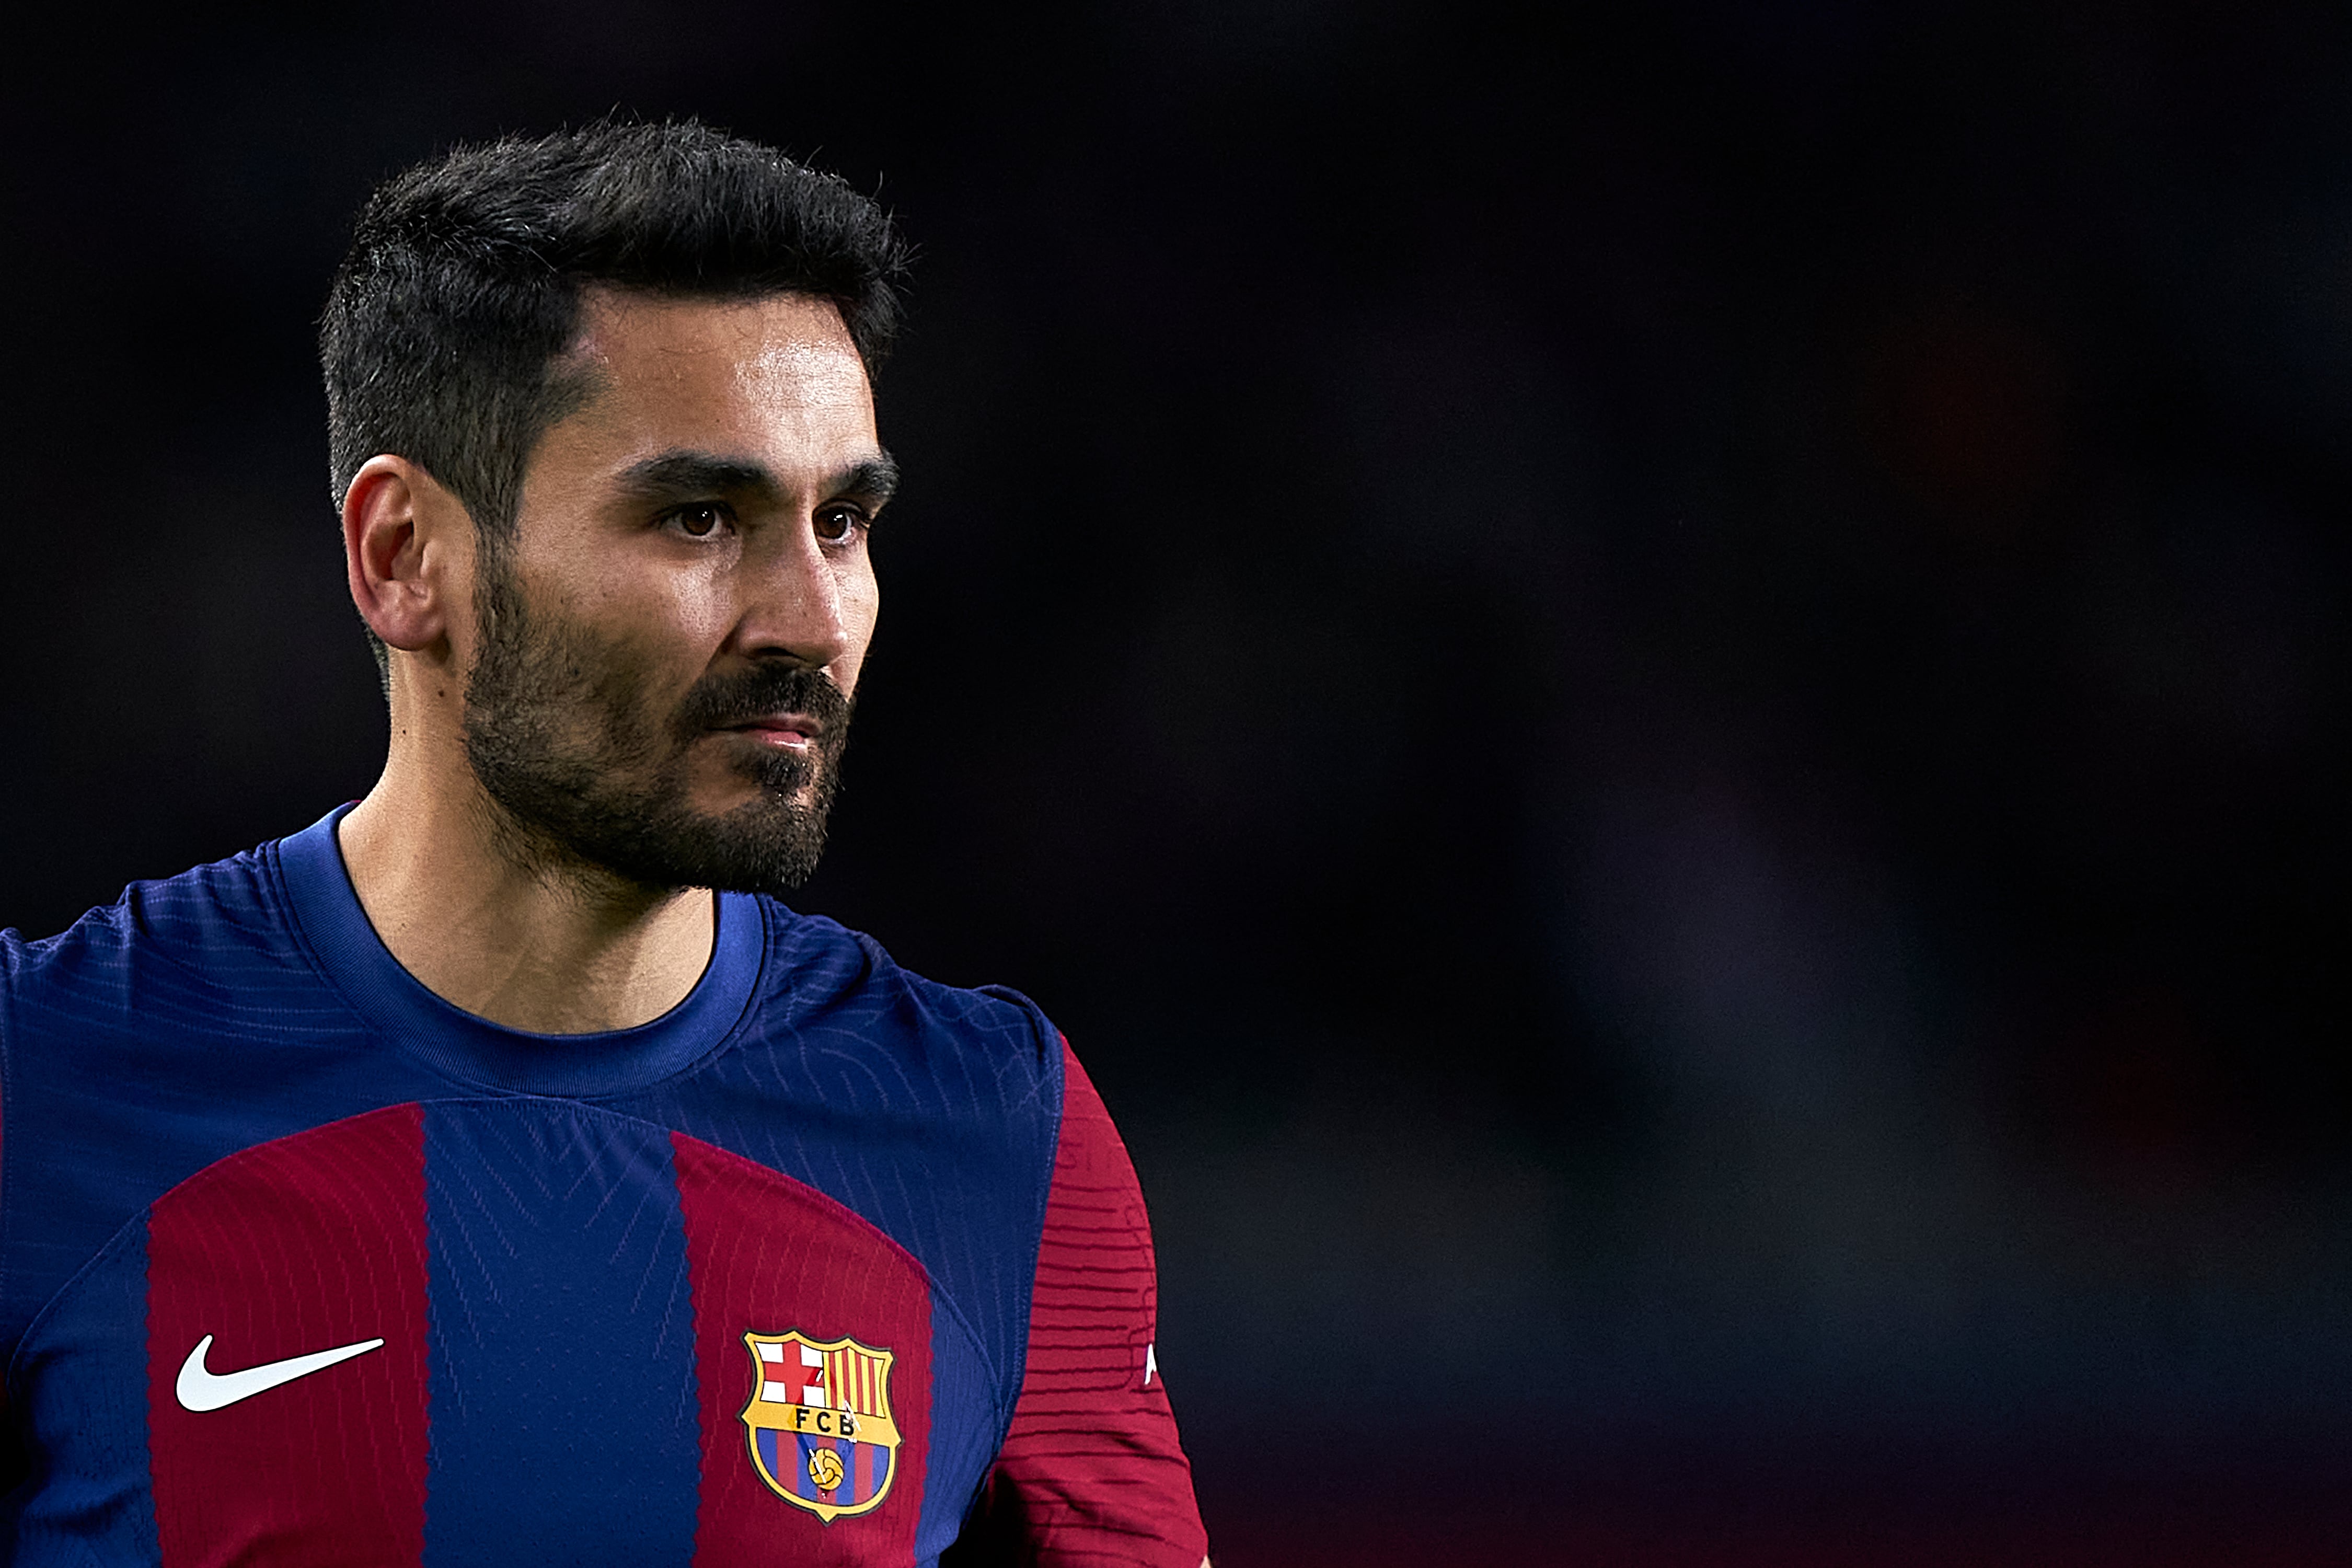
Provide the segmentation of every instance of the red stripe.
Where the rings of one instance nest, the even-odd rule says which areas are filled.
[[[692,1287],[704,1455],[694,1562],[708,1568],[748,1563],[903,1563],[912,1561],[929,1438],[930,1304],[928,1278],[915,1259],[871,1223],[812,1188],[709,1143],[672,1134]],[[896,1354],[888,1378],[891,1412],[901,1437],[888,1496],[870,1512],[837,1518],[831,1525],[771,1490],[752,1465],[741,1416],[757,1380],[742,1335],[794,1331],[818,1342],[845,1337]]]
[[[149,1221],[150,1432],[157,1527],[164,1568],[252,1561],[412,1567],[421,1560],[427,1451],[426,1242],[421,1111],[411,1104],[369,1113],[238,1152],[192,1177],[155,1204]],[[183,1363],[205,1334],[215,1336],[204,1364],[215,1375],[382,1337],[381,1348],[206,1413],[184,1410],[174,1393]]]

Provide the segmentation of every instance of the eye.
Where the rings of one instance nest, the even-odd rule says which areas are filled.
[[[688,536],[698,539],[709,537],[731,521],[731,513],[725,505],[716,502],[698,502],[678,507],[665,514],[665,521]]]
[[[843,504],[836,504],[818,509],[814,519],[814,531],[819,539],[829,543],[842,543],[849,541],[871,523],[871,518],[858,507]]]

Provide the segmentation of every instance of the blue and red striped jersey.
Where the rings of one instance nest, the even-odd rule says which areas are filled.
[[[51,940],[0,935],[0,1327],[15,1462],[0,1560],[20,1563],[711,1564],[1129,1563],[1198,1568],[1204,1540],[1151,1342],[1156,1300],[1150,1235],[1131,1166],[1097,1097],[1040,1010],[1012,991],[950,989],[906,973],[867,938],[756,896],[721,895],[712,961],[689,996],[653,1024],[603,1035],[545,1037],[503,1028],[449,1005],[405,973],[376,937],[352,889],[334,839],[337,814],[283,841],[127,893]]]

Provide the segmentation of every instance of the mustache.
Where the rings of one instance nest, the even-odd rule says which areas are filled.
[[[709,730],[735,727],[782,710],[797,711],[817,721],[823,730],[818,742],[828,749],[837,748],[853,710],[853,701],[821,670],[804,666],[778,664],[705,677],[688,690],[672,718],[672,728],[681,740]]]

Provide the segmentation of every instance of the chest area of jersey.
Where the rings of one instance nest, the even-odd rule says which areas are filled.
[[[394,1107],[242,1152],[167,1194],[28,1343],[30,1413],[52,1463],[89,1475],[140,1468],[152,1497],[152,1539],[120,1542],[167,1565],[237,1561],[908,1563],[929,1556],[927,1536],[951,1532],[993,1449],[1000,1395],[974,1341],[917,1261],[857,1215],[807,1186],[709,1144],[641,1122],[554,1102],[462,1101]],[[110,1379],[123,1430],[89,1420]],[[76,1533],[145,1532],[133,1518]]]

